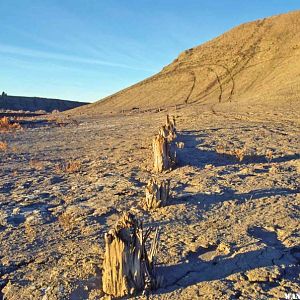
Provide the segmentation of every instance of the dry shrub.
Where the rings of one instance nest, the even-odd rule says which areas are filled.
[[[31,160],[29,163],[30,167],[37,170],[41,170],[44,169],[44,165],[41,161],[35,160]]]
[[[66,172],[71,173],[78,172],[80,170],[81,166],[81,162],[77,160],[78,161],[71,161],[67,162],[66,166],[65,167]]]
[[[235,149],[231,151],[231,155],[235,156],[239,162],[242,162],[246,154],[246,149],[244,148],[240,149]]]
[[[63,212],[58,218],[58,220],[61,226],[66,232],[68,231],[72,231],[75,227],[77,223],[75,219],[74,215],[69,212]]]
[[[273,158],[273,151],[271,150],[267,150],[265,156],[269,164],[271,162]]]
[[[246,149],[245,147],[238,149],[227,150],[225,146],[223,145],[217,145],[216,148],[216,152],[219,154],[231,156],[237,157],[235,158],[241,163],[246,155]]]
[[[60,164],[55,167],[55,171],[58,173],[74,173],[78,172],[81,168],[81,162],[78,160],[70,160],[70,161],[63,163]]]
[[[7,117],[4,117],[0,118],[0,132],[4,132],[13,131],[20,129],[22,129],[21,125],[17,122],[11,122],[9,118]]]
[[[0,151],[7,151],[8,147],[8,144],[5,142],[0,141]]]
[[[31,242],[33,242],[34,241],[36,237],[36,232],[32,225],[28,222],[25,222],[25,231],[27,239]]]
[[[279,171],[278,167],[274,164],[270,167],[269,172],[269,173],[273,175],[278,173]]]

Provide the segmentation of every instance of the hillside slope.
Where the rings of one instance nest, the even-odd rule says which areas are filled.
[[[16,111],[21,110],[35,112],[33,111],[43,110],[47,112],[51,112],[55,110],[63,111],[75,108],[81,106],[88,104],[86,103],[67,100],[53,99],[44,98],[36,97],[12,96],[5,95],[0,97],[0,110],[12,110]]]
[[[154,108],[171,106],[176,104],[193,103],[223,103],[228,102],[252,105],[258,104],[269,105],[284,105],[287,100],[299,104],[300,94],[300,10],[290,13],[259,20],[241,25],[204,44],[183,52],[170,64],[157,74],[128,88],[88,106],[75,110],[74,112],[98,113],[108,111],[118,111],[135,107],[144,108]]]

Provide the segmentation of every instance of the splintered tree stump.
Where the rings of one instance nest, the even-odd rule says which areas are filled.
[[[176,137],[176,131],[172,128],[169,127],[165,125],[164,125],[160,127],[159,131],[159,135],[160,135],[167,139],[168,142],[172,142]]]
[[[169,115],[167,115],[166,120],[166,127],[170,129],[168,130],[176,131],[176,123],[175,116],[171,116],[173,117],[171,119]]]
[[[176,136],[175,119],[174,116],[171,121],[169,115],[167,115],[166,125],[163,125],[159,130],[159,135],[155,136],[152,143],[153,147],[153,153],[154,163],[153,168],[154,172],[160,172],[171,169],[173,168],[176,162],[176,144],[175,140]]]
[[[115,297],[121,297],[127,295],[133,295],[140,291],[151,289],[155,286],[154,259],[156,254],[158,235],[158,229],[155,233],[155,236],[149,253],[146,252],[145,244],[152,229],[150,229],[145,232],[143,230],[142,223],[131,214],[129,213],[124,213],[114,228],[105,234],[105,253],[103,265],[103,275],[102,279],[104,292]]]
[[[173,115],[171,120],[168,114],[166,118],[166,124],[162,127],[164,127],[166,132],[167,132],[167,137],[170,142],[174,140],[175,140],[176,136],[176,123],[175,118]]]
[[[150,179],[147,185],[145,193],[145,198],[143,202],[143,205],[144,209],[148,210],[152,210],[166,205],[169,197],[169,190],[170,182],[169,180],[159,181],[156,179]]]
[[[154,163],[153,168],[154,172],[160,172],[171,169],[173,167],[174,163],[174,159],[172,159],[171,153],[173,153],[170,148],[170,144],[168,142],[166,138],[161,135],[158,135],[154,137],[152,145],[153,145],[153,153]]]

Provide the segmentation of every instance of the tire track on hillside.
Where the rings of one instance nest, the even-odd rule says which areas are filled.
[[[213,72],[216,77],[212,82],[210,82],[206,89],[197,94],[194,98],[194,101],[190,102],[190,104],[194,103],[198,103],[204,98],[213,93],[219,89],[220,91],[219,98],[219,102],[223,101],[222,100],[223,94],[224,96],[225,85],[231,82],[231,87],[229,95],[225,101],[231,102],[232,96],[234,95],[235,87],[235,82],[233,77],[228,67],[224,65],[218,64],[206,64],[204,65],[197,66],[200,67],[206,67],[208,71]],[[225,74],[219,75],[215,69],[212,67],[219,67],[223,68],[226,72]],[[212,88],[217,84],[219,85],[214,89]]]
[[[189,100],[193,92],[196,82],[196,76],[193,70],[191,73],[191,74],[193,77],[193,83],[189,93],[185,101],[185,104],[188,104],[188,100]]]
[[[247,49],[242,52],[244,50],[242,49],[246,47],[247,42],[246,42],[241,46],[240,51],[243,55],[242,58],[247,60],[245,60],[241,65],[238,61],[229,71],[232,79],[232,81],[235,87],[235,76],[239,74],[244,70],[245,70],[248,64],[254,57],[257,52],[256,50],[258,47],[262,39],[262,34],[260,34],[260,28],[264,28],[265,32],[267,30],[264,27],[265,19],[261,20],[263,21],[259,21],[256,27],[253,31],[248,41],[255,40],[254,43],[251,44],[249,48],[245,48]],[[215,108],[216,108],[217,104],[218,103],[214,103],[211,107],[212,114],[219,115]],[[234,93],[234,89],[232,89],[227,101],[231,102],[232,97]],[[233,74],[233,70],[237,67],[239,67],[239,69],[234,73]],[[258,38],[256,40],[255,38],[258,34]],[[219,101],[220,105],[221,101]]]

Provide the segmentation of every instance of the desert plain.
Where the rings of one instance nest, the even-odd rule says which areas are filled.
[[[300,202],[299,175],[300,171],[299,114],[299,59],[299,31],[286,31],[295,39],[277,40],[277,29],[289,22],[299,29],[299,11],[291,14],[247,24],[216,40],[222,47],[205,46],[187,51],[158,75],[103,101],[63,113],[21,120],[22,129],[0,133],[7,146],[0,151],[0,299],[110,299],[102,291],[102,267],[104,252],[104,235],[115,223],[123,211],[129,211],[143,221],[145,227],[160,227],[160,234],[156,270],[163,278],[163,284],[148,295],[137,294],[136,299],[254,299],[285,299],[300,292]],[[176,119],[177,138],[184,146],[177,149],[177,162],[174,168],[158,174],[153,172],[152,139],[169,114]],[[147,212],[141,205],[148,180],[153,176],[170,180],[170,198],[167,205]],[[236,59],[212,51],[223,51],[223,43],[232,47],[230,53],[237,53]],[[266,48],[266,36],[275,40],[279,46]],[[246,40],[242,45],[229,42],[239,34]],[[290,56],[282,57],[280,45],[285,45],[290,52]],[[210,63],[197,65],[196,58]],[[204,53],[214,53],[215,57],[207,57]],[[149,101],[154,97],[156,102]]]

